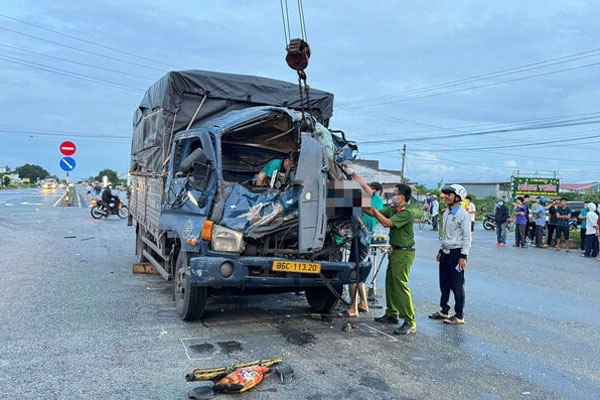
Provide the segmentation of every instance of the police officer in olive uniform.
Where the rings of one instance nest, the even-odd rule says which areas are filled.
[[[375,217],[381,225],[390,229],[389,241],[393,251],[390,255],[386,275],[386,297],[387,309],[384,315],[374,320],[381,323],[399,324],[399,318],[404,320],[403,325],[395,330],[394,334],[402,335],[416,333],[416,327],[415,312],[410,290],[408,286],[409,276],[415,255],[414,244],[414,234],[413,230],[414,216],[407,208],[411,197],[411,188],[405,184],[398,184],[394,191],[397,202],[397,206],[383,208],[380,212],[373,208],[367,212]]]

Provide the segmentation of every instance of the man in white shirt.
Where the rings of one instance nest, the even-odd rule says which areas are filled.
[[[432,199],[433,199],[431,207],[432,221],[432,230],[437,231],[438,231],[439,208],[439,203],[436,195],[432,195]]]
[[[474,203],[473,204],[472,199],[470,196],[466,196],[465,200],[467,200],[466,204],[465,205],[465,210],[470,214],[471,222],[471,235],[473,235],[475,223],[476,207]]]
[[[585,253],[581,256],[590,257],[598,257],[598,247],[597,232],[598,216],[595,211],[596,211],[596,205],[591,202],[587,205],[588,211],[586,216],[586,220]]]

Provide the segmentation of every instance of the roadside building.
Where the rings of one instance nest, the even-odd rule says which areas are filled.
[[[561,181],[559,191],[562,193],[577,193],[581,194],[590,195],[600,193],[600,182],[582,183],[562,183]]]
[[[386,201],[392,198],[394,189],[396,185],[402,182],[402,172],[398,170],[380,169],[378,160],[362,160],[358,159],[353,161],[353,165],[356,172],[368,182],[376,181],[382,184],[383,188],[383,196]],[[425,193],[419,195],[416,192],[416,182],[409,182],[408,185],[412,190],[412,201],[422,201],[425,197]]]
[[[464,187],[469,195],[472,195],[478,199],[482,199],[488,197],[493,197],[497,199],[507,199],[511,197],[511,183],[507,180],[502,182],[452,182],[452,184],[458,184]]]

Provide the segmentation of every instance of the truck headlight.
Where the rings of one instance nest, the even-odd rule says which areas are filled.
[[[234,230],[219,226],[215,224],[213,228],[211,243],[211,247],[213,251],[232,252],[239,253],[243,251],[245,244],[243,240],[243,234]]]

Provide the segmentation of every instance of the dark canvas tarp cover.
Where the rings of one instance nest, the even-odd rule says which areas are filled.
[[[196,127],[208,120],[233,110],[264,105],[287,107],[298,110],[302,108],[297,84],[261,77],[195,70],[169,72],[147,90],[138,109],[134,112],[133,125],[133,134],[131,154],[131,171],[144,171],[160,173],[169,150],[171,135],[186,128],[205,96],[205,101],[195,118],[191,128]],[[327,126],[333,110],[333,94],[311,88],[310,93],[311,112],[318,121]]]

